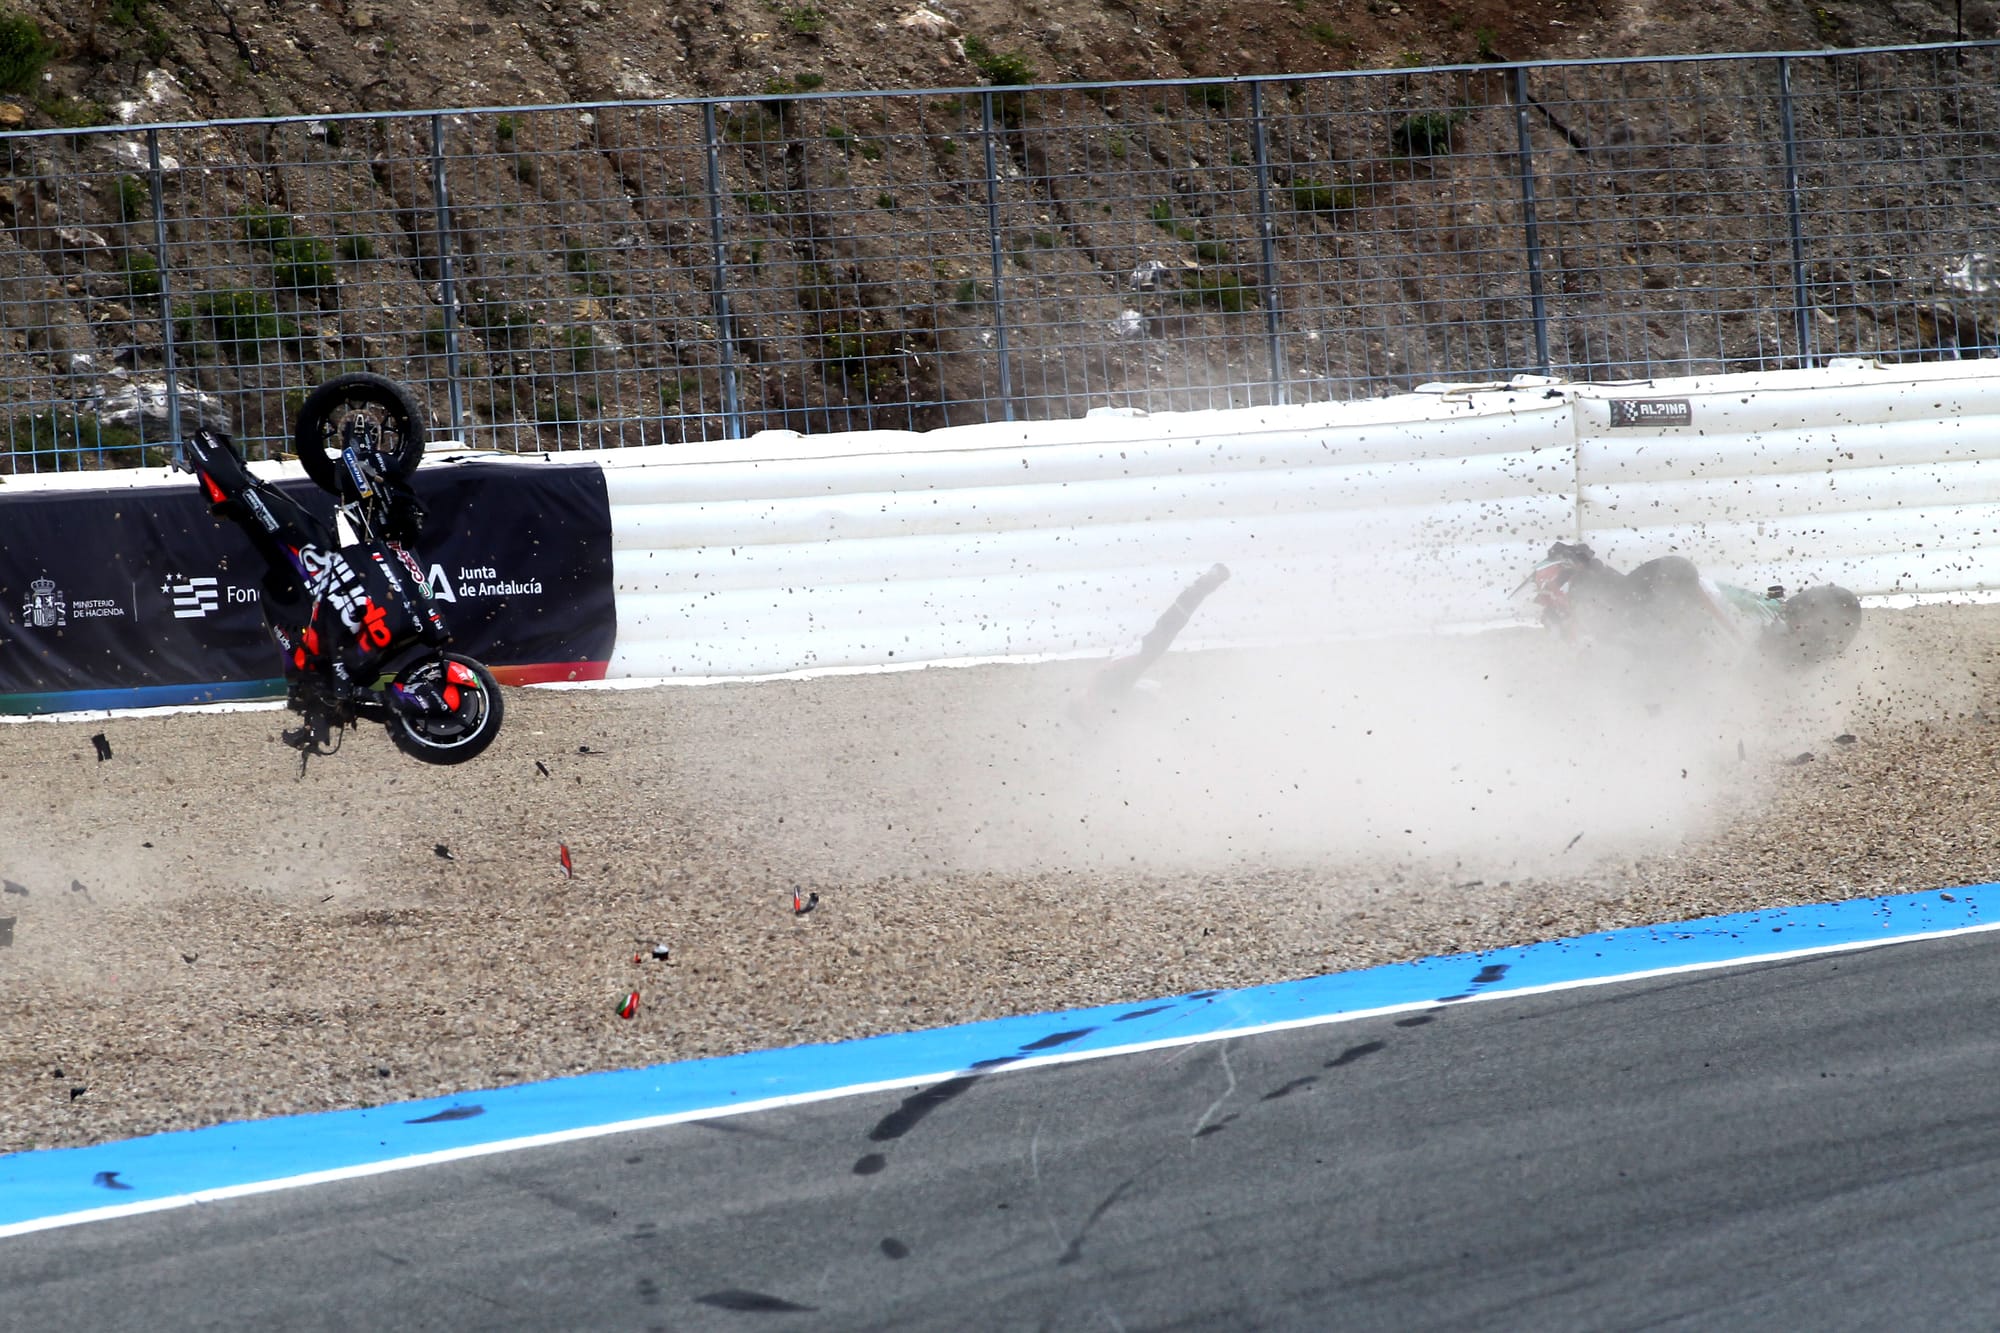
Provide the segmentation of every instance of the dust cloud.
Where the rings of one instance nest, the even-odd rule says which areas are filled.
[[[771,739],[758,775],[711,773],[704,780],[738,788],[739,805],[790,813],[755,837],[756,852],[784,873],[828,877],[927,871],[1033,873],[1057,869],[1183,874],[1280,865],[1474,867],[1485,878],[1547,874],[1667,851],[1759,809],[1787,760],[1828,749],[1864,715],[1882,724],[1950,713],[1971,700],[1964,672],[1933,666],[1868,628],[1843,660],[1807,671],[1751,667],[1719,653],[1668,664],[1573,646],[1529,628],[1458,636],[1361,641],[1277,650],[1170,654],[1109,708],[1089,708],[1089,687],[1102,663],[930,671],[935,713],[912,717],[872,703],[886,677],[817,683],[829,726]]]

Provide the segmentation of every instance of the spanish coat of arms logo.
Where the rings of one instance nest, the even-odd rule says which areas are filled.
[[[65,627],[67,620],[67,607],[62,594],[51,579],[44,577],[31,582],[29,596],[23,607],[23,619],[25,624],[38,628]]]

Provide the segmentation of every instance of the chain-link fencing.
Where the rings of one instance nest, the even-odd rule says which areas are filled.
[[[1835,355],[1939,359],[1988,354],[2000,316],[1986,262],[2000,184],[2000,49],[1991,43],[1836,53],[1499,65],[1230,80],[829,95],[780,79],[766,97],[117,127],[0,137],[0,473],[157,462],[198,421],[231,430],[257,456],[285,451],[290,415],[309,387],[342,370],[369,369],[412,383],[440,429],[485,448],[548,450],[736,437],[760,430],[926,429],[944,424],[1076,415],[1093,408],[1183,409],[1373,396],[1433,379],[1546,374],[1589,380],[1800,366]]]

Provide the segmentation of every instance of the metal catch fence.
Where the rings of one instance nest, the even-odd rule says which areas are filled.
[[[1540,373],[1590,380],[1798,366],[1835,354],[1924,359],[1986,355],[2000,340],[1988,251],[2000,186],[2000,50],[1990,42],[1834,53],[1499,65],[1217,80],[829,95],[784,79],[761,97],[123,127],[0,135],[0,473],[154,462],[198,420],[227,428],[259,456],[286,449],[289,417],[309,387],[342,370],[371,369],[415,384],[439,428],[490,448],[545,450],[735,437],[763,430],[924,429],[951,423],[1076,415],[1093,408],[1186,409],[1370,396],[1433,379]]]

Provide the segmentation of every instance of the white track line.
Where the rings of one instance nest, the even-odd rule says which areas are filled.
[[[695,1109],[543,1133],[148,1200],[49,1216],[0,1226],[0,1239],[53,1229],[286,1190],[661,1127],[926,1085],[975,1073],[990,1074],[1102,1059],[1318,1026],[1324,1026],[1441,1007],[1435,998],[1379,1007],[1315,1015],[1085,1051],[1029,1056],[984,1070],[957,1069],[775,1097],[734,1105]],[[1738,967],[1838,954],[2000,930],[1999,922],[1697,962],[1595,977],[1481,992],[1450,1002],[1452,1007]]]

